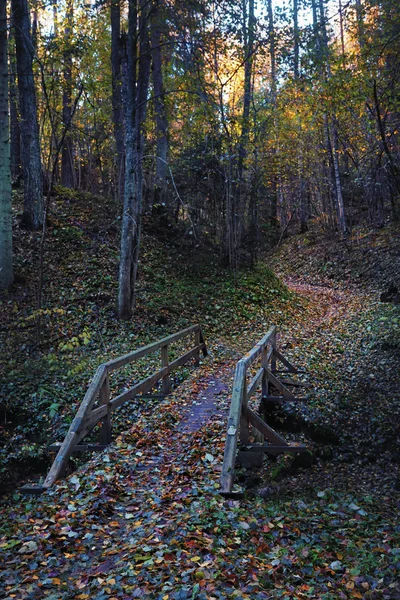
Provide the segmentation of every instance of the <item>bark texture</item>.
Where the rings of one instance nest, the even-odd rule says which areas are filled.
[[[157,2],[153,12],[151,24],[152,77],[155,101],[156,129],[157,140],[156,143],[156,168],[153,203],[166,203],[166,186],[168,162],[168,122],[166,109],[162,67],[162,57],[161,46],[162,36],[165,20]]]
[[[63,186],[70,188],[75,188],[73,149],[73,143],[70,128],[72,116],[72,44],[73,22],[73,4],[72,0],[68,0],[66,8],[66,24],[64,32],[64,42],[65,46],[64,57],[63,90],[63,106],[62,113],[63,127],[69,130],[64,139],[61,156],[61,181]]]
[[[11,155],[11,173],[12,181],[15,182],[19,180],[22,175],[21,156],[21,135],[18,111],[17,82],[16,67],[15,46],[10,33],[8,50],[9,58],[9,67],[10,71],[9,90],[10,129]]]
[[[9,124],[8,99],[8,73],[7,50],[7,31],[6,2],[0,2],[0,288],[5,289],[9,287],[13,280],[12,255],[11,186],[10,161],[10,147]]]
[[[120,11],[120,0],[111,0],[111,55],[112,77],[112,99],[113,119],[115,142],[115,167],[117,179],[117,193],[120,201],[123,202],[124,188],[124,158],[125,152],[124,129],[124,119],[122,97],[121,58],[121,27],[120,22],[121,18]]]
[[[23,166],[24,186],[24,211],[23,220],[27,228],[37,229],[42,225],[43,215],[43,180],[42,173],[36,98],[33,71],[33,58],[34,50],[31,38],[29,9],[27,0],[11,0],[12,22],[14,30],[16,49],[20,118],[21,138],[22,150],[21,154]]]
[[[139,11],[135,0],[129,0],[128,58],[128,77],[125,107],[126,107],[126,147],[124,203],[121,238],[121,251],[119,273],[118,313],[121,319],[127,320],[132,317],[135,297],[135,292],[140,246],[142,203],[143,169],[142,163],[144,142],[143,129],[146,115],[148,86],[149,82],[151,57],[148,28],[149,14],[148,4],[146,0],[140,0]],[[139,33],[139,55],[137,55],[136,40]],[[136,75],[136,66],[138,62],[138,71]],[[137,18],[139,12],[139,23]]]

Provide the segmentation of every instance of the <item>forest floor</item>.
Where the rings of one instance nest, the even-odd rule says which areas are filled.
[[[63,434],[62,417],[70,414],[61,401],[68,387],[75,410],[92,368],[106,356],[118,354],[187,324],[200,313],[210,353],[198,369],[185,371],[171,394],[160,405],[132,406],[116,428],[120,433],[114,444],[39,498],[22,497],[18,492],[9,493],[2,501],[0,597],[70,599],[150,598],[168,600],[230,598],[400,599],[399,449],[400,445],[399,365],[400,361],[399,306],[379,303],[379,294],[399,274],[399,234],[393,228],[375,232],[360,229],[346,244],[316,240],[309,234],[290,238],[268,261],[284,281],[286,288],[261,265],[252,273],[215,278],[211,262],[204,272],[199,265],[189,273],[181,246],[169,245],[170,262],[149,244],[144,253],[153,267],[145,269],[139,293],[138,315],[134,326],[117,323],[104,295],[113,293],[108,285],[114,249],[105,233],[103,241],[93,232],[81,247],[80,262],[90,245],[97,244],[97,266],[105,271],[97,289],[88,258],[83,278],[71,265],[79,256],[70,252],[60,269],[73,270],[76,283],[64,288],[68,299],[51,306],[67,311],[55,323],[53,307],[40,349],[26,348],[27,330],[17,330],[13,342],[31,370],[33,364],[41,368],[30,388],[20,368],[13,379],[20,377],[18,392],[13,391],[11,376],[4,385],[11,402],[21,393],[26,402],[34,392],[47,433]],[[313,390],[310,400],[282,415],[281,430],[287,439],[305,442],[316,457],[307,469],[286,458],[266,462],[261,470],[238,470],[238,484],[246,490],[244,500],[223,500],[218,493],[227,417],[235,361],[261,337],[272,323],[279,325],[279,347],[291,361],[305,369]],[[29,323],[29,287],[25,281],[4,302],[22,324]],[[42,442],[29,440],[21,422],[4,433],[9,450],[17,447],[18,436],[37,450]],[[73,244],[77,245],[77,231],[87,226],[71,224]],[[59,275],[54,268],[54,280],[47,285],[57,287]],[[174,278],[177,255],[181,256],[178,275]],[[21,421],[24,412],[13,409]]]

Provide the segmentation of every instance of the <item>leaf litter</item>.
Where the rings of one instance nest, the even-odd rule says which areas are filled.
[[[110,598],[198,599],[229,598],[370,598],[399,598],[400,542],[398,477],[399,411],[398,366],[398,307],[379,305],[375,290],[328,282],[320,265],[311,264],[301,279],[293,277],[291,261],[282,261],[284,279],[293,291],[287,311],[279,303],[274,310],[251,312],[255,297],[241,298],[240,323],[231,318],[236,327],[222,328],[217,311],[209,320],[210,358],[160,405],[141,411],[134,426],[120,436],[112,446],[40,498],[26,498],[16,493],[3,499],[0,533],[1,589],[4,598],[96,599]],[[275,464],[269,461],[261,472],[238,474],[239,484],[248,486],[244,500],[223,500],[218,493],[234,362],[255,343],[272,321],[281,328],[280,346],[289,359],[306,369],[315,392],[307,404],[296,409],[303,419],[328,426],[339,432],[340,444],[314,442],[305,431],[284,434],[307,442],[317,459],[309,469],[282,470],[283,478],[275,482],[271,476]],[[226,385],[215,394],[215,410],[203,427],[189,431],[179,428],[184,409],[199,401],[214,378]],[[255,281],[248,282],[259,302],[263,299]],[[145,284],[142,291],[144,301],[147,293]],[[232,302],[232,316],[237,308]]]

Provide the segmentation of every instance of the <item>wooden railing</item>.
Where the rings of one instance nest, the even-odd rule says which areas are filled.
[[[201,351],[205,357],[208,353],[200,326],[194,325],[186,329],[103,364],[98,367],[75,417],[63,442],[50,447],[57,448],[58,452],[46,478],[42,485],[27,485],[20,489],[25,493],[39,494],[51,487],[62,474],[72,453],[88,450],[103,450],[111,441],[111,414],[118,408],[137,395],[147,393],[162,379],[162,395],[167,395],[171,389],[170,373],[193,358],[198,366]],[[111,399],[109,377],[110,373],[154,352],[161,349],[161,369],[117,396]],[[194,347],[178,358],[169,363],[169,346],[173,343],[194,333]],[[100,422],[99,444],[79,444],[85,437]],[[98,398],[98,406],[94,406]]]
[[[263,402],[273,401],[277,402],[303,400],[294,395],[286,386],[302,385],[292,381],[283,381],[277,376],[281,373],[300,373],[277,349],[277,332],[276,327],[272,327],[257,345],[237,363],[236,368],[229,416],[228,421],[224,457],[221,478],[221,495],[232,495],[235,473],[235,465],[239,441],[247,450],[256,453],[268,453],[272,454],[305,452],[307,448],[302,445],[290,445],[260,417],[248,407],[249,400],[258,390],[261,384],[261,397]],[[256,432],[257,443],[250,443],[250,425]],[[258,363],[259,367],[252,379],[248,382],[248,372],[251,366],[253,372]],[[277,360],[286,368],[281,371],[277,371]],[[272,395],[271,389],[277,390],[279,395]]]

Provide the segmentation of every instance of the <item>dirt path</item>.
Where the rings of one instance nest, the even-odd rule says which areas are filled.
[[[284,597],[371,598],[396,598],[396,574],[390,563],[390,548],[399,546],[394,527],[396,465],[387,450],[370,458],[372,429],[353,439],[356,424],[362,430],[383,407],[383,399],[375,394],[369,402],[354,394],[363,371],[359,370],[347,391],[346,404],[337,404],[334,390],[343,390],[343,372],[363,357],[352,333],[342,365],[337,366],[343,355],[334,351],[344,343],[342,317],[358,300],[338,292],[295,283],[291,288],[308,295],[312,302],[309,317],[303,327],[288,327],[281,340],[289,352],[302,358],[316,380],[317,393],[314,409],[351,437],[332,447],[330,456],[319,456],[310,469],[291,472],[271,482],[271,469],[277,465],[269,462],[263,471],[252,475],[254,487],[243,502],[221,500],[218,489],[234,366],[238,357],[220,346],[211,347],[210,358],[151,414],[145,414],[103,454],[38,500],[26,501],[25,513],[19,510],[14,534],[4,540],[9,552],[3,553],[4,567],[0,572],[0,580],[7,599],[100,600],[144,598],[155,600],[268,599]],[[350,570],[359,567],[359,539],[375,561],[380,561],[377,577],[354,579]],[[370,504],[353,500],[353,496],[366,494],[370,499],[379,496],[381,511],[377,517]],[[386,596],[367,596],[363,592],[373,586],[390,589]],[[335,372],[323,369],[335,365]],[[359,441],[368,440],[366,449]]]
[[[344,290],[321,285],[314,285],[287,277],[284,282],[291,290],[308,298],[311,302],[310,318],[299,328],[295,326],[282,335],[282,343],[292,355],[295,362],[300,362],[309,372],[315,388],[315,394],[308,405],[298,408],[306,419],[334,429],[339,434],[340,444],[308,442],[318,459],[312,469],[287,478],[282,485],[285,493],[306,493],[317,486],[327,486],[333,489],[353,489],[383,497],[400,488],[399,462],[400,448],[400,387],[399,383],[400,353],[387,341],[391,331],[388,327],[384,330],[384,323],[375,297],[355,288]]]
[[[328,325],[333,318],[339,317],[344,308],[349,301],[349,294],[337,289],[320,285],[311,285],[304,282],[302,283],[297,280],[285,279],[284,282],[290,290],[307,297],[320,306],[322,314],[318,318],[316,322],[312,323],[313,328],[322,324]]]

